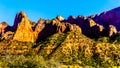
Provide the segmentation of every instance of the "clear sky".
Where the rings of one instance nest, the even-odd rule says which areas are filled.
[[[86,16],[98,13],[112,9],[120,6],[120,0],[0,0],[0,22],[6,21],[8,24],[12,26],[14,21],[14,18],[16,14],[17,13],[21,11],[24,11],[26,13],[30,20],[37,22],[39,18],[51,19],[56,17],[57,15],[61,15],[65,18],[66,18],[70,15],[76,16],[80,15],[84,15]]]

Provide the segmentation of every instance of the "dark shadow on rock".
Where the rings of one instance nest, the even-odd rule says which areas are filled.
[[[56,25],[52,25],[52,23],[47,23],[49,24],[45,24],[45,26],[42,31],[38,34],[38,38],[36,42],[37,42],[37,43],[51,35],[55,33],[56,33],[57,29],[57,26]]]
[[[14,32],[12,31],[14,31],[12,26],[8,26],[5,28],[5,32],[10,31]]]

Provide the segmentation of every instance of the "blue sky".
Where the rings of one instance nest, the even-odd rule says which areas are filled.
[[[0,0],[0,22],[6,21],[8,24],[12,26],[14,21],[14,18],[16,14],[17,13],[21,11],[24,11],[26,13],[30,20],[37,22],[39,18],[51,19],[56,17],[57,15],[61,15],[65,18],[66,18],[70,15],[76,16],[80,15],[84,15],[86,16],[94,14],[101,13],[101,12],[109,10],[120,6],[120,0]]]

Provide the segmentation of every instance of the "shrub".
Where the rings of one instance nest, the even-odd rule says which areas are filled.
[[[30,56],[16,55],[17,56],[13,55],[6,55],[8,56],[3,56],[5,57],[1,59],[0,62],[1,62],[0,67],[4,67],[17,68],[44,68],[45,67],[45,63],[44,59],[40,56],[37,55],[33,56],[34,55]]]

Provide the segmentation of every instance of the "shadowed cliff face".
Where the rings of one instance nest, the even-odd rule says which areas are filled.
[[[103,12],[100,14],[95,14],[97,15],[88,16],[91,18],[96,22],[99,24],[104,26],[105,28],[110,30],[109,27],[109,25],[111,25],[115,27],[116,29],[117,30],[112,32],[116,33],[114,32],[119,31],[120,31],[120,26],[119,28],[120,24],[120,7],[113,9],[109,11]]]
[[[120,24],[120,7],[113,9],[109,11],[103,12],[104,13],[94,15],[89,18],[91,18],[96,22],[99,24],[104,25],[104,27],[108,28],[107,27],[108,25],[112,25],[116,27],[117,31],[120,31],[120,26],[119,28]]]
[[[19,12],[21,13],[16,14],[14,22],[14,25],[11,27],[6,24],[2,23],[0,25],[0,34],[4,34],[6,31],[10,31],[15,32],[14,37],[13,39],[16,40],[26,42],[34,42],[42,40],[51,35],[55,33],[62,33],[70,31],[75,31],[75,29],[78,29],[79,32],[89,37],[94,38],[98,38],[100,36],[113,36],[111,35],[118,33],[116,32],[120,31],[120,7],[119,7],[117,8],[116,8],[106,12],[102,12],[104,13],[88,16],[80,16],[76,17],[72,16],[69,16],[68,19],[65,19],[61,16],[60,15],[55,18],[51,20],[47,20],[41,19],[36,23],[34,23],[28,19],[28,18],[24,12]]]
[[[92,37],[107,36],[113,36],[111,35],[118,33],[116,32],[120,31],[120,26],[119,28],[120,24],[120,7],[113,9],[109,11],[103,12],[99,14],[88,16],[79,16],[75,18],[74,16],[69,16],[67,20],[66,21],[72,24],[76,24],[81,27],[82,31],[82,33],[86,35],[87,36]]]
[[[21,13],[17,13],[14,20],[13,30],[17,30],[18,24],[21,22],[24,17],[26,17],[26,16],[24,12],[19,12]]]
[[[37,42],[38,42],[43,39],[44,39],[49,36],[55,33],[61,33],[59,34],[70,31],[75,31],[77,28],[80,34],[81,33],[81,29],[76,25],[72,25],[68,23],[59,22],[61,21],[58,19],[48,20],[40,19],[35,27],[35,31],[37,34]]]

